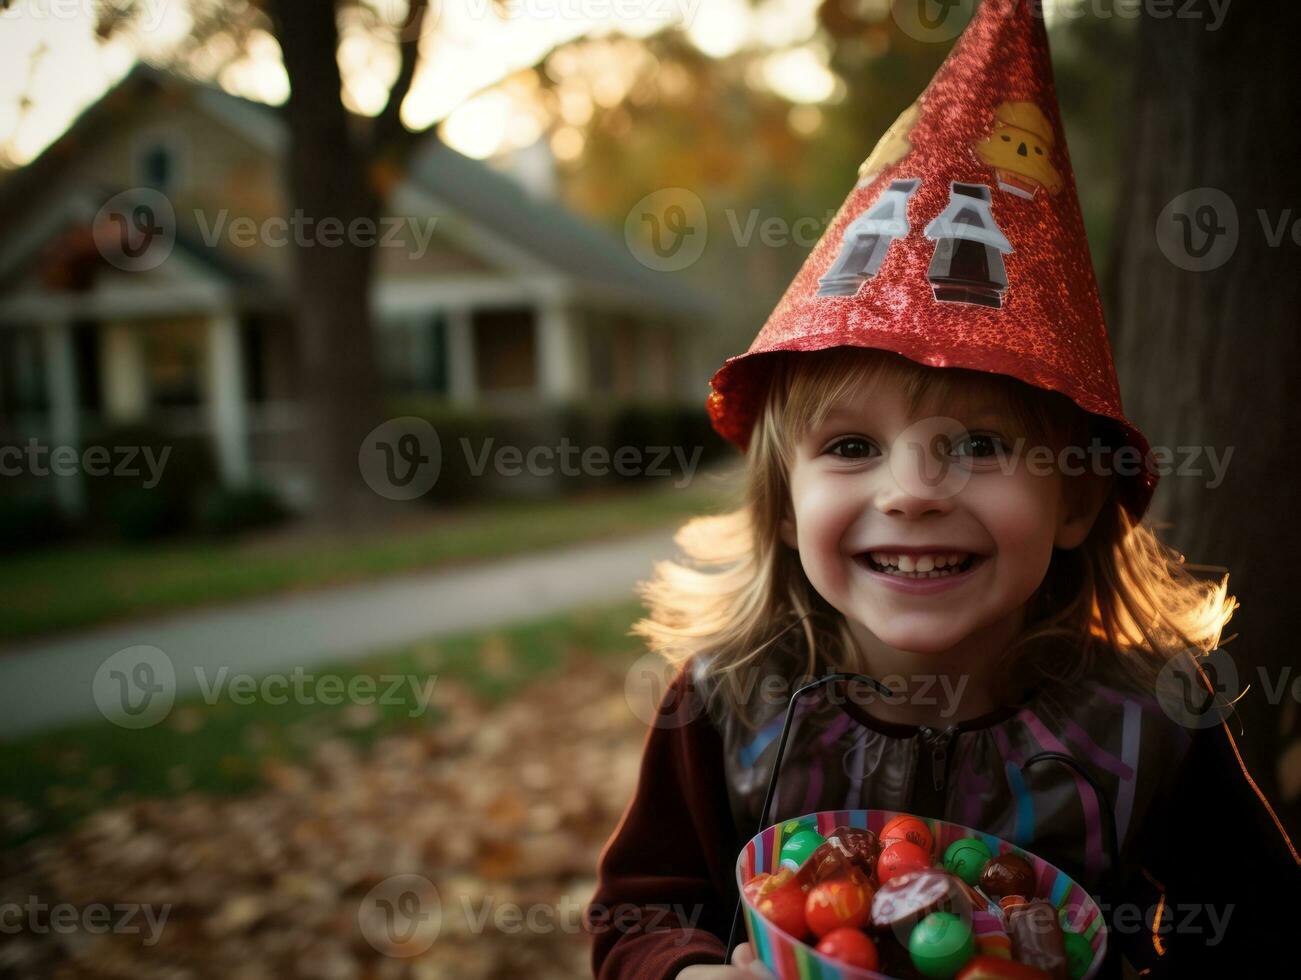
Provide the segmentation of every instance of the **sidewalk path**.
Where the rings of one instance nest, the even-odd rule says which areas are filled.
[[[634,583],[651,575],[653,561],[675,554],[671,528],[633,537],[598,542],[492,562],[177,615],[99,628],[85,633],[25,644],[0,655],[0,737],[10,737],[99,716],[91,688],[102,661],[121,649],[142,644],[161,648],[175,665],[177,697],[197,689],[196,667],[258,675],[345,659],[431,637],[523,621],[580,606],[632,598]]]

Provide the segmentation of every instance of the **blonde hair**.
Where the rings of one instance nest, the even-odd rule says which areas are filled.
[[[812,677],[822,671],[867,671],[845,618],[818,594],[805,575],[797,553],[781,541],[779,526],[790,505],[789,472],[795,444],[842,396],[861,385],[899,383],[915,411],[925,400],[977,394],[994,399],[1035,438],[1059,446],[1085,445],[1091,437],[1112,444],[1118,436],[1112,423],[1083,411],[1066,397],[999,375],[953,368],[929,368],[890,353],[837,347],[825,351],[776,355],[768,391],[749,444],[743,502],[729,513],[695,518],[681,528],[675,539],[689,560],[657,562],[653,578],[638,587],[649,613],[631,628],[675,666],[697,656],[707,660],[708,692],[712,710],[734,710],[747,725],[756,724],[742,695],[747,674],[761,669],[767,652],[783,635],[798,630],[804,641],[801,676]],[[1055,550],[1045,579],[1027,605],[1023,631],[1003,655],[1008,695],[1044,680],[1069,683],[1092,671],[1151,690],[1162,664],[1184,650],[1200,655],[1214,649],[1237,603],[1228,593],[1227,574],[1214,581],[1196,577],[1181,555],[1158,539],[1149,525],[1134,522],[1119,499],[1114,476],[1088,538],[1077,549]],[[1068,493],[1081,493],[1080,478],[1066,477]]]

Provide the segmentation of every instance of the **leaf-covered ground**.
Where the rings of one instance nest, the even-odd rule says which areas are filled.
[[[169,799],[143,800],[100,810],[63,835],[38,837],[4,856],[0,900],[8,933],[0,945],[0,975],[69,977],[374,978],[572,978],[587,975],[588,937],[580,931],[581,909],[591,896],[598,853],[632,793],[654,683],[629,670],[630,658],[578,656],[502,703],[492,704],[456,680],[439,683],[435,696],[441,723],[383,737],[367,747],[340,737],[323,741],[301,764],[267,759],[260,790],[234,798],[191,793]]]

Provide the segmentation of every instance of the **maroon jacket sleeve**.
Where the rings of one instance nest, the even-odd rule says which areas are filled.
[[[726,790],[721,739],[692,684],[688,665],[668,686],[647,736],[635,795],[599,858],[597,888],[584,913],[584,927],[592,936],[592,973],[599,980],[670,980],[691,964],[722,964],[737,895],[733,872],[739,848]]]

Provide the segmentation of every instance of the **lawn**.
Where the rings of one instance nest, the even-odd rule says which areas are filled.
[[[436,514],[376,532],[326,535],[289,535],[225,542],[195,540],[147,546],[104,544],[73,546],[9,557],[0,565],[0,644],[40,634],[76,629],[137,616],[440,567],[668,526],[689,516],[727,505],[733,484],[730,477],[703,474],[686,488],[629,489],[560,499],[492,503]]]
[[[396,650],[364,655],[352,662],[309,667],[307,674],[336,677],[343,686],[358,677],[374,680],[374,703],[329,705],[321,703],[239,703],[227,696],[210,703],[197,696],[178,701],[164,720],[152,727],[130,731],[105,722],[87,723],[0,744],[0,825],[6,845],[72,826],[88,814],[117,802],[178,795],[191,790],[218,797],[257,789],[269,764],[299,762],[327,740],[343,739],[362,749],[387,736],[439,724],[447,699],[470,697],[490,710],[528,684],[578,658],[624,659],[634,656],[641,643],[627,631],[642,609],[636,601],[574,612],[508,628],[457,635]],[[429,711],[421,711],[419,688],[435,693]]]

